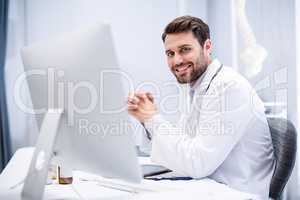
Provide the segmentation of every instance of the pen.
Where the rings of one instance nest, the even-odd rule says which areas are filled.
[[[150,173],[144,174],[144,178],[151,177],[149,176],[154,176],[166,173],[172,172],[172,170],[166,169],[164,170],[158,171]]]

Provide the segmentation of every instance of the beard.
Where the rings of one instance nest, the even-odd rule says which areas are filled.
[[[181,65],[190,65],[188,73],[183,76],[179,75],[176,74],[176,70],[174,71],[173,72],[178,82],[178,83],[182,84],[191,83],[197,80],[206,70],[208,66],[206,63],[200,61],[200,59],[199,58],[196,62],[196,63],[189,62]]]

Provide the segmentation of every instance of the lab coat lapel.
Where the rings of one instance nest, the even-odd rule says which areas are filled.
[[[203,98],[205,98],[207,91],[212,85],[212,81],[215,77],[216,75],[219,71],[221,67],[221,63],[216,59],[208,66],[207,70],[204,75],[203,79],[198,82],[195,83],[194,88],[195,92],[191,107],[192,108],[188,117],[186,123],[188,130],[186,130],[190,137],[194,137],[197,135],[196,131],[197,129],[198,121],[200,118],[200,112],[202,104]]]
[[[215,77],[219,71],[222,65],[221,64],[216,58],[207,68],[207,70],[202,80],[198,83],[196,82],[195,88],[195,92],[193,101],[193,105],[197,104],[197,106],[200,106],[203,98],[205,98],[205,95],[208,89],[213,85],[212,81]]]

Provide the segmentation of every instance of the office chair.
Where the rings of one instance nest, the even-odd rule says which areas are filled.
[[[268,118],[268,124],[270,129],[273,146],[274,150],[274,154],[276,163],[274,173],[271,181],[269,193],[269,198],[276,200],[280,199],[283,190],[290,176],[292,171],[295,164],[297,144],[297,137],[296,130],[292,123],[286,119],[280,118]]]

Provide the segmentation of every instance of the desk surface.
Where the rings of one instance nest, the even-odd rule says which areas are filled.
[[[143,200],[164,199],[200,199],[209,199],[213,200],[218,199],[244,200],[249,199],[256,199],[256,197],[232,189],[222,184],[220,184],[210,179],[192,180],[187,181],[183,180],[172,181],[172,180],[155,181],[149,180],[143,180],[141,184],[129,184],[119,180],[113,179],[106,179],[100,176],[78,171],[73,172],[74,181],[72,185],[59,185],[57,184],[47,185],[45,191],[44,199],[123,199]],[[18,184],[26,175],[34,148],[23,148],[15,153],[15,154],[0,176],[0,196],[4,194],[11,196],[20,192],[22,188],[22,184]],[[12,190],[8,190],[12,185],[18,185]]]

